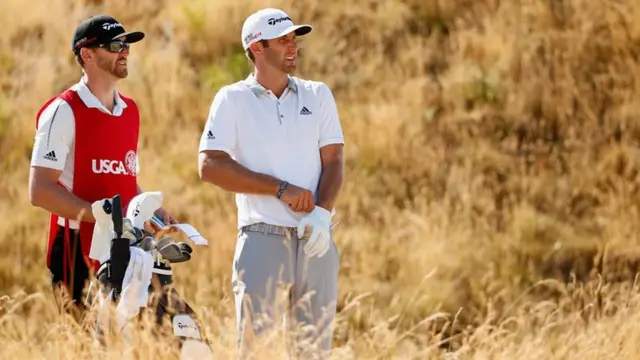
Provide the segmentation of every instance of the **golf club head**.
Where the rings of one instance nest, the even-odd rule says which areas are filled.
[[[146,237],[142,239],[142,240],[138,246],[139,247],[145,251],[148,252],[152,250],[156,249],[156,244],[154,239],[150,236],[146,236]]]
[[[173,239],[168,237],[157,242],[157,247],[158,251],[162,257],[171,263],[178,263],[188,261],[191,259],[191,255],[193,250],[189,244],[183,242],[175,243]]]
[[[147,252],[155,249],[156,246],[154,238],[142,229],[137,228],[133,227],[129,218],[123,218],[123,233],[122,237],[129,240],[129,246],[137,247]]]

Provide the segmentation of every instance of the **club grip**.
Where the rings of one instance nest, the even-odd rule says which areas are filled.
[[[130,257],[129,240],[125,238],[122,238],[123,230],[123,213],[121,203],[120,195],[115,195],[112,199],[111,212],[111,216],[116,237],[112,239],[110,250],[110,258],[109,277],[114,291],[113,295],[115,300],[118,298],[122,290],[122,284],[129,261]]]
[[[115,195],[112,199],[112,210],[111,214],[114,230],[114,231],[119,239],[122,235],[123,231],[123,211],[121,203],[120,195]]]

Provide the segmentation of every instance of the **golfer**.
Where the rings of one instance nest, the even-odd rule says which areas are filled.
[[[78,320],[86,310],[82,297],[90,271],[97,272],[99,264],[88,256],[95,222],[91,209],[92,202],[119,194],[125,211],[130,199],[142,191],[137,183],[138,165],[139,113],[135,101],[116,92],[116,84],[128,75],[127,60],[131,44],[142,40],[146,34],[139,32],[127,32],[119,22],[111,16],[101,15],[84,20],[76,29],[71,45],[76,60],[85,73],[78,83],[46,102],[37,114],[35,141],[31,160],[29,195],[31,203],[50,212],[50,219],[46,263],[50,271],[54,293],[59,304],[70,300],[75,304],[70,308]],[[175,222],[167,212],[161,209],[156,213],[167,222]]]
[[[326,354],[332,343],[332,325],[336,309],[339,260],[331,228],[334,206],[343,182],[343,134],[335,102],[331,90],[322,82],[305,80],[291,75],[297,64],[297,37],[311,33],[310,25],[296,25],[286,13],[278,9],[267,8],[250,15],[243,24],[241,39],[248,58],[253,62],[254,71],[244,80],[222,87],[214,97],[199,146],[199,173],[202,180],[236,194],[238,233],[232,280],[236,301],[240,358],[250,357],[252,345],[251,337],[261,335],[282,320],[274,317],[284,314],[275,300],[279,282],[283,282],[287,291],[290,330],[296,331],[296,352],[301,358],[314,359]],[[312,331],[301,330],[310,324]]]

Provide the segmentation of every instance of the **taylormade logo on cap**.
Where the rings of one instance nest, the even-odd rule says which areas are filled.
[[[242,43],[245,50],[252,44],[261,40],[267,40],[280,37],[295,31],[296,35],[300,36],[308,34],[313,28],[309,25],[294,25],[293,20],[282,10],[271,8],[267,8],[258,11],[247,18],[244,23],[242,29]]]
[[[287,16],[282,16],[284,17],[276,18],[271,18],[266,22],[270,25],[275,25],[280,22],[287,21],[287,20],[292,22],[291,18],[290,18]]]
[[[107,31],[112,29],[115,28],[123,28],[123,26],[119,23],[115,22],[117,23],[106,23],[102,24],[102,28]]]

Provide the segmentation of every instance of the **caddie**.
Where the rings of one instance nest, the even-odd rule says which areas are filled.
[[[125,209],[131,198],[142,192],[137,180],[139,170],[138,147],[140,116],[135,101],[115,90],[117,83],[128,76],[128,59],[131,44],[144,39],[145,33],[138,31],[128,32],[116,19],[108,15],[97,15],[82,21],[76,29],[71,44],[71,49],[84,74],[78,83],[47,101],[37,114],[35,141],[32,153],[29,186],[29,196],[32,204],[50,213],[46,263],[49,270],[56,300],[79,319],[86,310],[83,297],[90,271],[97,272],[100,263],[88,257],[95,220],[90,207],[93,202],[119,194]],[[157,214],[168,223],[176,222],[165,209],[158,209]],[[66,308],[67,298],[74,304]]]

